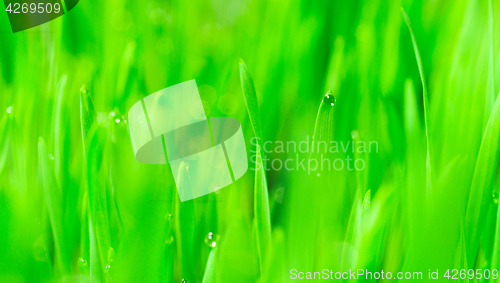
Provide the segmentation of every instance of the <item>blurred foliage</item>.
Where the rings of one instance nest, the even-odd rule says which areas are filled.
[[[0,282],[288,282],[290,268],[301,271],[338,270],[352,268],[400,271],[458,268],[499,268],[500,242],[498,196],[499,121],[500,43],[496,40],[500,26],[500,3],[496,1],[463,0],[457,1],[288,1],[82,1],[71,12],[39,27],[12,34],[6,13],[0,13],[0,231]],[[377,141],[379,151],[364,154],[366,169],[321,172],[249,170],[242,179],[216,193],[180,203],[169,166],[140,164],[134,158],[127,127],[127,110],[136,102],[154,91],[195,78],[208,116],[230,116],[241,120],[249,152],[255,149],[249,141],[256,133],[265,141],[303,141],[308,136],[327,141]],[[427,140],[422,85],[411,35],[399,7],[405,8],[412,25],[429,94]],[[250,73],[255,84],[248,113],[244,95]],[[336,99],[333,109],[321,101],[329,89]],[[296,158],[293,154],[270,153],[268,158]],[[431,148],[432,175],[427,164],[427,148]],[[246,65],[240,78],[239,58],[244,58]],[[260,133],[254,131],[256,118]]]

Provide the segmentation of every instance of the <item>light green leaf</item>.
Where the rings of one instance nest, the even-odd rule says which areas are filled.
[[[256,137],[259,138],[256,155],[256,163],[257,165],[255,177],[254,198],[254,211],[256,227],[257,231],[256,236],[256,242],[258,250],[261,273],[263,269],[263,260],[266,258],[265,255],[268,248],[271,243],[271,228],[269,206],[269,202],[268,189],[264,166],[262,160],[262,154],[260,149],[262,146],[262,130],[259,107],[254,85],[245,63],[240,58],[240,76],[242,88],[250,119]]]
[[[434,166],[434,159],[435,157],[433,151],[431,133],[430,114],[430,110],[428,94],[427,86],[425,76],[421,59],[415,35],[414,34],[411,22],[408,16],[403,8],[401,7],[402,14],[411,34],[412,42],[421,79],[423,90],[423,99],[425,120],[425,124],[427,145],[427,184],[428,189],[432,190],[433,179],[434,174],[433,170]]]
[[[263,137],[259,106],[254,84],[253,80],[249,73],[248,69],[246,65],[242,59],[240,59],[239,67],[240,71],[240,79],[242,87],[244,97],[247,108],[250,118],[251,124],[253,128],[256,137],[260,138],[260,146],[262,143],[262,139]]]
[[[82,135],[82,139],[84,151],[84,155],[86,155],[88,146],[87,141],[89,134],[89,132],[94,122],[95,118],[95,111],[93,102],[88,90],[84,84],[80,90],[80,119]]]
[[[212,283],[216,282],[215,272],[216,258],[216,248],[215,248],[210,251],[204,274],[202,283]]]
[[[90,236],[91,248],[91,262],[94,256],[92,253],[93,242],[92,235],[94,233],[99,254],[98,257],[100,264],[106,263],[111,241],[110,239],[109,218],[108,220],[107,184],[104,177],[108,175],[104,172],[103,157],[103,153],[105,152],[106,138],[106,132],[101,128],[96,128],[95,134],[91,134],[87,159],[87,184],[90,209],[91,228],[92,232]]]
[[[69,248],[66,244],[66,240],[62,223],[63,216],[62,205],[62,200],[61,193],[58,187],[53,169],[50,164],[44,140],[40,136],[38,144],[38,157],[42,180],[42,185],[48,212],[53,235],[59,268],[63,275],[70,274],[71,270],[70,263],[70,255],[68,254]]]
[[[175,214],[176,220],[176,235],[175,240],[177,244],[177,249],[180,254],[182,277],[188,281],[192,281],[196,280],[194,249],[193,244],[195,241],[196,221],[194,200],[182,202],[177,197]],[[186,163],[182,162],[177,170],[179,183],[178,184],[178,190],[181,191],[184,186],[191,187],[189,173],[186,168]]]
[[[483,130],[488,120],[488,115],[490,115],[493,104],[495,100],[495,74],[494,69],[495,71],[494,44],[494,24],[493,5],[492,0],[489,0],[488,3],[489,4],[488,11],[488,51],[489,55],[488,60],[488,71],[487,88],[487,92],[485,98],[485,107],[484,116],[483,123],[484,121]]]

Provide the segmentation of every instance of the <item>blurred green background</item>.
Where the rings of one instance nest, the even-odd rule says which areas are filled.
[[[12,33],[6,11],[0,13],[0,282],[290,282],[290,268],[300,271],[345,270],[352,268],[392,271],[424,271],[424,279],[428,269],[499,268],[500,238],[498,211],[500,111],[495,103],[500,84],[499,1],[450,1],[256,1],[85,1],[81,1],[71,12],[48,23],[19,33]],[[251,93],[241,91],[251,73],[260,110],[263,141],[303,141],[308,136],[327,141],[377,141],[379,151],[357,155],[367,163],[364,171],[340,170],[309,174],[304,171],[249,170],[242,179],[218,192],[180,204],[170,168],[166,166],[141,164],[135,160],[128,132],[127,115],[129,108],[143,97],[168,86],[195,78],[208,116],[231,116],[241,121],[249,152],[254,149],[249,140],[255,135],[260,136],[249,118],[255,111]],[[420,52],[429,101],[426,107],[414,47],[400,7],[408,11]],[[337,99],[334,107],[321,103],[328,89]],[[271,154],[267,158],[283,160],[296,154]],[[335,156],[345,158],[348,153],[340,153]]]

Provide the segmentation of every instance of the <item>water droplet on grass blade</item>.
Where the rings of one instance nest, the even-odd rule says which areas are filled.
[[[323,101],[325,104],[329,105],[334,106],[335,102],[336,102],[336,98],[335,97],[332,93],[330,89],[327,94],[325,94]]]
[[[493,196],[493,201],[496,205],[497,204],[499,203],[499,198],[497,193],[493,193],[492,198]]]
[[[188,283],[188,281],[187,280],[183,278],[181,281],[181,283]]]
[[[121,120],[118,118],[116,119],[115,120],[116,123],[120,123]]]
[[[7,113],[10,114],[11,114],[12,110],[12,106],[9,106],[6,110]]]
[[[216,247],[217,243],[217,242],[220,238],[220,236],[216,234],[212,233],[214,232],[209,232],[207,236],[205,238],[205,244],[212,248]]]
[[[48,157],[51,161],[55,160],[55,156],[54,158],[53,154],[49,153],[48,156]]]
[[[88,267],[88,263],[86,259],[82,258],[79,258],[78,261],[78,265],[81,272],[82,272],[86,271]]]

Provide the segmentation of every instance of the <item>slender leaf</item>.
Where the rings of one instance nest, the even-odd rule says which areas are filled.
[[[497,98],[495,104],[484,133],[474,171],[467,208],[465,222],[465,228],[466,238],[468,243],[467,256],[469,266],[473,266],[478,249],[479,244],[485,224],[486,216],[493,202],[492,197],[496,173],[498,169],[498,161],[500,137],[500,99]]]
[[[193,243],[195,242],[195,211],[194,200],[182,202],[177,197],[175,214],[176,222],[176,235],[175,239],[180,257],[181,271],[182,278],[188,281],[187,282],[196,280],[195,263]],[[190,177],[189,172],[186,168],[186,163],[182,161],[177,171],[179,182],[177,186],[179,191],[183,190],[183,186],[190,187]]]
[[[495,63],[494,52],[495,54],[494,45],[494,25],[493,4],[492,0],[488,0],[488,36],[488,69],[487,90],[485,98],[485,107],[483,123],[483,129],[486,127],[488,119],[488,115],[490,115],[493,104],[495,100]]]
[[[202,283],[212,283],[217,282],[216,279],[216,275],[215,271],[216,265],[216,248],[215,248],[210,251],[208,259],[205,270],[205,274],[204,274]]]
[[[104,171],[103,162],[103,153],[105,149],[106,142],[105,138],[106,134],[103,129],[97,127],[95,134],[91,134],[92,138],[90,139],[88,156],[87,161],[87,181],[91,224],[91,228],[95,234],[96,243],[98,248],[98,256],[100,264],[106,263],[109,249],[111,244],[108,214],[107,189],[106,191],[107,184],[104,180],[107,175]],[[91,236],[91,249],[92,247],[92,234]],[[91,261],[93,256],[91,253]]]
[[[87,152],[86,148],[88,145],[88,140],[89,132],[94,122],[95,118],[95,111],[93,102],[88,90],[84,84],[80,90],[80,120],[81,126],[82,140],[84,151],[85,156]]]
[[[248,112],[250,117],[250,121],[254,131],[255,136],[259,138],[261,143],[263,138],[262,128],[259,105],[253,80],[244,61],[240,59],[239,67],[240,71],[240,79],[242,87],[244,97]]]

